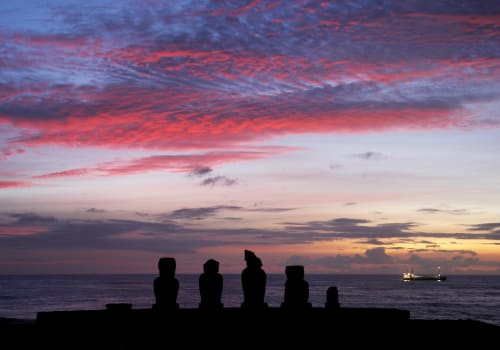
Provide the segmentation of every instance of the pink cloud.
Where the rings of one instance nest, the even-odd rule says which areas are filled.
[[[0,149],[0,160],[4,160],[16,154],[21,154],[25,153],[25,150],[20,148],[12,148],[8,147],[6,148]]]
[[[0,181],[0,189],[11,188],[20,187],[24,187],[31,186],[32,184],[28,182],[20,181]]]
[[[295,150],[297,148],[275,147],[267,147],[259,150],[207,152],[202,154],[178,155],[160,155],[134,159],[125,161],[111,161],[87,168],[74,169],[35,176],[34,178],[43,179],[58,178],[91,175],[103,175],[107,176],[116,175],[125,175],[155,171],[168,171],[186,173],[191,173],[201,168],[207,168],[226,163],[241,161],[260,159]]]
[[[6,227],[0,227],[0,236],[29,236],[34,235],[40,233],[46,232],[48,229],[47,227],[37,226],[10,226]]]
[[[83,169],[74,169],[46,174],[37,176],[34,176],[34,178],[42,179],[57,178],[67,177],[78,176],[83,176],[88,174],[92,171],[90,169],[86,169],[82,168]]]

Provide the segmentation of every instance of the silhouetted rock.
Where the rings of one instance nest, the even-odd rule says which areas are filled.
[[[452,347],[456,344],[474,344],[476,348],[492,348],[491,344],[497,343],[500,335],[500,327],[472,320],[410,320],[408,311],[393,309],[343,307],[334,316],[324,308],[312,308],[304,312],[290,312],[286,309],[270,307],[249,316],[249,312],[240,308],[227,307],[214,314],[197,309],[181,308],[176,312],[158,313],[148,309],[133,309],[118,317],[106,310],[92,310],[39,312],[35,323],[31,325],[3,324],[0,319],[0,332],[5,349],[159,349],[173,347],[187,348],[232,349],[251,346],[257,348],[270,344],[279,348],[295,348],[299,346],[309,349],[323,348],[325,343],[330,347],[342,347],[344,343],[351,347],[403,347],[402,342],[410,341],[411,345]]]
[[[332,286],[327,289],[327,300],[325,304],[325,308],[330,311],[339,310],[340,306],[338,295],[338,291],[337,287],[333,286]]]
[[[308,282],[304,280],[304,267],[301,265],[291,265],[286,267],[286,271],[285,269],[287,279],[285,285],[284,301],[281,306],[288,309],[298,309],[302,310],[304,309],[311,308],[312,304],[308,302],[309,296],[309,286]]]
[[[201,301],[199,305],[200,309],[209,310],[214,310],[221,309],[223,305],[221,301],[223,286],[223,278],[219,271],[219,262],[213,259],[208,259],[203,266],[204,272],[200,275],[199,280],[199,289],[200,293]]]
[[[130,303],[109,303],[107,304],[106,305],[106,310],[113,312],[123,312],[130,311],[132,308],[132,304]]]
[[[244,299],[242,304],[242,308],[256,310],[268,307],[264,301],[267,277],[265,272],[262,268],[262,260],[256,256],[254,252],[247,250],[244,251],[244,256],[247,266],[242,272],[241,277]]]
[[[171,257],[161,257],[158,262],[159,276],[154,281],[154,292],[157,303],[152,306],[156,310],[167,310],[178,309],[177,299],[179,287],[179,282],[175,277],[176,263],[175,259]]]

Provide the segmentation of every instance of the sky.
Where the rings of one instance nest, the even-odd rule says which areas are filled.
[[[220,262],[220,273],[240,273],[245,266],[244,249],[253,250],[262,260],[266,273],[284,273],[286,265],[303,264],[306,273],[401,273],[413,268],[415,272],[455,274],[500,274],[500,2],[495,0],[433,1],[365,0],[341,1],[278,0],[208,1],[17,0],[0,2],[0,274],[109,273],[157,273],[157,260],[163,256],[176,257],[178,273],[201,273],[204,262],[212,257]]]

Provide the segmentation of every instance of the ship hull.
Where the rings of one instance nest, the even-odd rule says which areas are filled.
[[[404,276],[403,280],[408,281],[444,281],[448,278],[445,276],[433,276],[435,275],[430,276],[426,276],[416,275],[417,276],[405,277]]]

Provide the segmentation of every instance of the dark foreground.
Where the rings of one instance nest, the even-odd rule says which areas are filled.
[[[108,310],[40,312],[35,322],[1,321],[0,336],[5,349],[139,349],[198,348],[211,349],[268,348],[273,345],[282,348],[339,348],[363,346],[378,346],[399,348],[420,346],[453,345],[472,345],[476,348],[485,348],[490,344],[496,344],[500,338],[500,327],[472,320],[412,320],[408,311],[395,309],[361,308],[342,308],[335,310],[316,308],[299,311],[270,308],[259,311],[252,311],[236,308],[227,308],[212,312],[195,309],[182,309],[165,312],[159,312],[148,309],[123,309]]]

